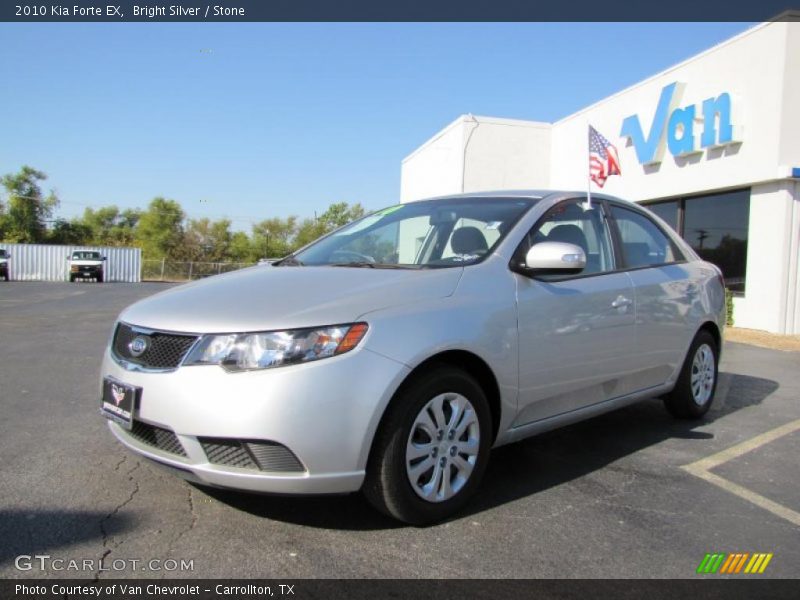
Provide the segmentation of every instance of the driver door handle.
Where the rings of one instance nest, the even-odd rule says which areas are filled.
[[[632,300],[620,294],[611,304],[612,308],[618,309],[621,308],[626,307],[632,304]]]

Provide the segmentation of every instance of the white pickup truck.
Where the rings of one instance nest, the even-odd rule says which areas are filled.
[[[104,262],[107,259],[98,252],[94,251],[79,250],[74,252],[66,258],[69,262],[69,281],[72,282],[79,278],[84,279],[92,279],[101,284],[104,280]]]
[[[9,281],[9,260],[11,257],[7,250],[0,248],[0,278],[2,278],[6,281]]]

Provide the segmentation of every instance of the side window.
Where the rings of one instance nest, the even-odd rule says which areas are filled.
[[[612,205],[611,211],[616,223],[621,238],[625,267],[630,268],[653,266],[675,262],[683,259],[678,250],[664,232],[649,218],[638,212]]]
[[[610,241],[604,219],[601,205],[597,204],[587,210],[583,201],[575,199],[563,202],[550,209],[543,218],[530,232],[520,248],[522,260],[530,246],[540,242],[553,241],[570,243],[581,247],[586,254],[587,264],[581,275],[599,273],[614,270]],[[547,279],[557,279],[557,276],[548,276]]]

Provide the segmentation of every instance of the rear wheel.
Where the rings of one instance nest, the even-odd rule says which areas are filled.
[[[75,282],[76,280],[76,279],[75,275],[71,274],[70,273],[69,280],[71,282]]]
[[[717,343],[713,336],[707,331],[703,330],[697,334],[690,348],[675,387],[664,399],[667,410],[675,417],[686,419],[694,419],[702,417],[709,409],[714,399],[718,376],[718,359],[719,353]]]
[[[96,282],[98,283],[102,283],[103,281],[103,274],[101,273],[96,276]]]
[[[407,385],[394,400],[387,412],[374,443],[363,491],[370,502],[381,511],[402,521],[417,525],[435,522],[450,516],[464,506],[477,489],[488,461],[491,442],[491,417],[487,399],[480,385],[469,375],[457,368],[442,366],[425,373]]]

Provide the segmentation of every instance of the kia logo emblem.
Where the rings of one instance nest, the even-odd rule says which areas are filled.
[[[149,345],[149,338],[142,336],[138,336],[128,344],[128,348],[132,357],[140,357],[147,349]]]

